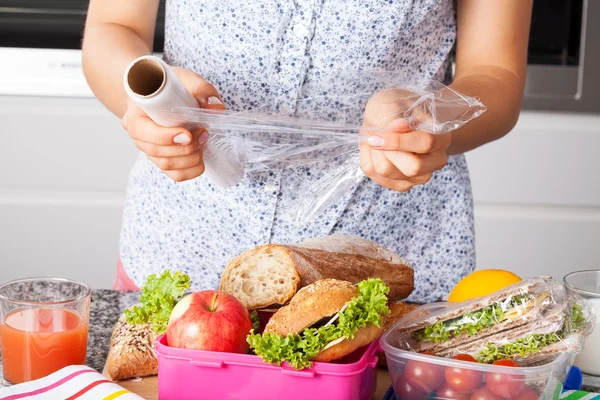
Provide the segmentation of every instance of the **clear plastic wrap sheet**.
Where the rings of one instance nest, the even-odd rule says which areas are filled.
[[[519,283],[488,296],[460,303],[433,303],[418,308],[392,328],[391,344],[398,349],[420,352],[429,352],[442,357],[450,358],[458,354],[469,354],[480,362],[491,363],[500,359],[512,359],[522,366],[538,365],[550,362],[562,353],[578,353],[595,325],[595,316],[591,302],[577,295],[568,294],[563,284],[549,277],[537,277]]]
[[[463,95],[438,82],[412,83],[402,74],[378,71],[363,71],[355,73],[335,74],[305,83],[296,100],[290,101],[290,97],[271,87],[272,103],[241,112],[227,111],[219,112],[203,109],[179,107],[164,107],[160,110],[189,128],[207,128],[216,147],[243,163],[246,175],[261,171],[317,165],[311,172],[318,174],[287,189],[298,193],[296,221],[304,224],[333,204],[365,177],[360,167],[359,145],[371,134],[382,131],[389,121],[401,118],[409,122],[412,129],[437,134],[447,133],[460,127],[485,111],[485,106],[477,99]],[[369,113],[372,119],[367,126],[362,124],[365,109],[376,105]],[[339,85],[340,80],[353,80],[353,85]],[[345,86],[353,87],[353,92],[346,92]]]

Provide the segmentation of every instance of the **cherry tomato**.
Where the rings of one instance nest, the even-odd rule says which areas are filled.
[[[477,390],[471,395],[470,400],[503,400],[502,398],[491,391],[486,387],[483,387]]]
[[[526,387],[519,393],[520,394],[512,399],[515,400],[539,400],[539,398],[536,392],[531,389],[527,387]]]
[[[441,398],[449,400],[469,400],[470,396],[468,393],[460,393],[454,389],[446,383],[439,388],[436,392],[435,398]]]
[[[453,367],[445,367],[445,380],[449,386],[458,392],[470,392],[480,387],[482,384],[484,373],[479,371]],[[472,356],[461,354],[454,357],[452,359],[470,362],[477,362]]]
[[[486,376],[486,383],[488,388],[494,393],[504,398],[516,398],[525,387],[525,377],[521,375],[515,374],[516,375],[503,373],[488,372]],[[510,360],[498,360],[492,365],[515,367],[519,365]]]
[[[444,368],[445,367],[426,362],[422,362],[414,360],[411,360],[407,362],[405,369],[405,377],[408,383],[412,386],[421,389],[423,392],[430,393],[439,388],[444,382]]]
[[[465,354],[459,354],[453,357],[452,358],[452,359],[457,360],[472,362],[478,363],[477,362],[477,360],[473,357],[471,355]]]
[[[417,388],[415,388],[408,383],[405,378],[404,375],[400,375],[395,382],[394,389],[397,398],[401,399],[414,400],[425,400],[428,398],[428,394]]]
[[[502,359],[494,362],[493,365],[507,366],[514,367],[519,367],[519,366],[515,361],[507,359]]]

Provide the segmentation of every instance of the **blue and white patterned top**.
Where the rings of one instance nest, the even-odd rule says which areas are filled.
[[[386,189],[366,178],[339,201],[305,226],[298,226],[295,221],[296,183],[317,180],[328,166],[317,165],[251,173],[240,185],[226,189],[215,188],[203,177],[181,183],[175,183],[141,153],[130,176],[121,237],[121,258],[126,272],[139,287],[147,275],[168,268],[191,274],[194,290],[218,288],[221,273],[228,260],[246,250],[265,243],[294,243],[313,237],[334,234],[357,235],[376,242],[402,255],[414,265],[416,288],[409,300],[424,302],[434,301],[446,295],[459,279],[475,268],[473,208],[469,176],[464,156],[451,156],[446,167],[434,174],[430,182],[403,193]],[[448,81],[450,66],[449,58],[456,36],[454,2],[446,0],[267,0],[255,1],[227,0],[169,0],[167,4],[165,58],[168,63],[196,71],[216,86],[230,110],[248,110],[268,103],[272,96],[266,88],[276,84],[290,100],[291,113],[296,98],[329,90],[351,93],[360,82],[341,79],[329,88],[319,78],[334,71],[370,69],[400,70],[418,80]],[[330,103],[328,114],[345,118],[344,111]]]

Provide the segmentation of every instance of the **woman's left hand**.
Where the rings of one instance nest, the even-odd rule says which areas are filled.
[[[368,131],[369,139],[360,146],[361,168],[368,177],[377,183],[387,188],[402,192],[410,190],[413,186],[423,184],[430,180],[434,171],[442,169],[447,163],[447,150],[451,142],[451,133],[441,134],[433,134],[426,132],[412,130],[408,121],[401,117],[410,104],[410,100],[414,95],[404,90],[392,89],[376,93],[369,101],[366,107],[363,126],[376,126],[384,129],[378,132]]]

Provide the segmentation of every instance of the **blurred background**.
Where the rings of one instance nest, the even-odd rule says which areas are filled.
[[[32,275],[52,275],[82,280],[97,288],[111,288],[115,274],[121,216],[129,170],[138,153],[117,118],[111,114],[94,98],[83,77],[79,49],[87,4],[87,0],[0,0],[0,240],[0,281]],[[527,86],[522,115],[516,128],[506,138],[467,154],[475,198],[478,268],[507,268],[524,277],[543,274],[561,277],[570,271],[600,267],[600,41],[600,0],[547,0],[535,2],[530,40]],[[164,5],[159,13],[155,49],[162,50]]]

